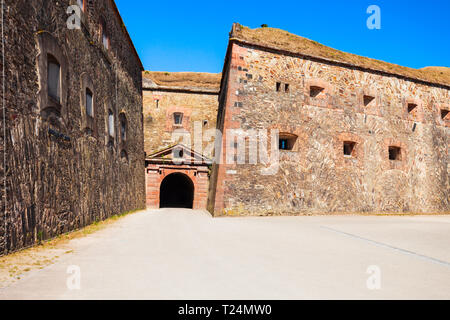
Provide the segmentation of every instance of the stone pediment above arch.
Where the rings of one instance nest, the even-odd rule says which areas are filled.
[[[212,160],[206,157],[200,153],[182,144],[177,144],[168,147],[164,149],[158,151],[146,157],[146,162],[153,162],[172,163],[176,164],[185,163],[197,164],[210,165],[212,164]]]

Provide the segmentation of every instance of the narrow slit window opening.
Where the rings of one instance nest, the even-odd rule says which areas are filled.
[[[108,33],[106,27],[106,23],[103,21],[102,20],[101,27],[101,40],[103,45],[105,49],[109,49],[110,43],[110,41]]]
[[[124,114],[121,114],[120,117],[120,130],[121,138],[122,142],[125,142],[127,138],[127,123],[126,118]]]
[[[124,149],[122,150],[121,151],[121,158],[126,161],[128,161],[128,155],[125,149]]]
[[[277,82],[276,85],[276,91],[279,92],[280,92],[281,87],[281,83],[279,82]]]

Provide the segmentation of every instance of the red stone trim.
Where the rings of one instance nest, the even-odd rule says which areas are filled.
[[[224,130],[222,140],[220,159],[220,164],[217,164],[215,168],[218,172],[217,173],[214,204],[210,208],[216,216],[224,215],[225,203],[224,195],[226,191],[228,182],[232,181],[234,179],[234,175],[227,174],[228,170],[235,170],[236,164],[226,164],[227,133],[227,129],[241,129],[241,122],[232,119],[241,113],[241,108],[235,106],[235,102],[240,100],[239,94],[237,94],[241,84],[233,80],[239,78],[240,73],[245,74],[247,67],[244,56],[245,58],[248,53],[247,48],[241,47],[237,44],[232,43],[231,54],[231,58],[230,62],[226,96],[226,105],[224,106],[223,125]]]

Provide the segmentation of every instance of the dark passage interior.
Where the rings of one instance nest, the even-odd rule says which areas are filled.
[[[160,208],[193,208],[194,192],[194,185],[192,181],[189,177],[184,174],[180,173],[174,173],[169,175],[162,181],[160,189]]]

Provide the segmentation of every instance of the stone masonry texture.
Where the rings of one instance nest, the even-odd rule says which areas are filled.
[[[194,209],[206,209],[210,168],[206,163],[190,163],[180,164],[164,161],[168,159],[148,159],[155,153],[178,143],[184,144],[189,150],[193,150],[210,159],[213,155],[213,148],[215,140],[217,112],[218,106],[218,94],[220,83],[220,74],[190,73],[157,73],[145,71],[143,87],[145,151],[147,155],[146,172],[147,207],[152,208],[159,208],[161,184],[167,176],[176,173],[185,175],[194,184]],[[177,132],[189,133],[190,141],[184,141],[173,136]],[[174,113],[179,113],[183,115],[182,123],[177,126],[174,122]],[[194,139],[194,135],[199,138],[198,143]]]
[[[172,139],[172,135],[175,130],[188,132],[191,137],[191,144],[189,147],[203,154],[208,157],[212,157],[211,150],[207,148],[214,140],[214,134],[209,140],[207,135],[216,129],[216,122],[218,106],[218,91],[220,83],[220,77],[215,77],[217,88],[202,88],[200,83],[197,87],[185,88],[187,87],[169,86],[171,87],[157,85],[151,81],[151,74],[144,82],[143,100],[145,148],[146,155],[149,155],[171,145],[178,142]],[[183,113],[183,120],[181,126],[174,125],[174,113]],[[201,134],[201,139],[205,141],[199,146],[194,146],[194,136],[195,130]],[[171,73],[175,78],[178,73]]]
[[[113,1],[108,0],[86,1],[80,30],[67,28],[68,15],[66,10],[77,1],[29,0],[5,0],[5,66],[5,83],[6,127],[1,128],[1,160],[2,192],[6,187],[6,199],[2,197],[2,214],[0,218],[0,255],[22,248],[120,213],[145,207],[145,190],[142,105],[142,65],[134,49]],[[50,54],[56,57],[61,66],[61,100],[57,108],[51,107],[46,88],[46,58]],[[84,110],[85,97],[84,93],[87,87],[93,92],[94,119],[88,119]],[[114,114],[114,136],[109,138],[107,126],[108,109]],[[109,36],[109,49],[103,48],[100,34],[102,27]],[[126,119],[126,136],[121,135],[119,119]],[[2,162],[6,155],[6,167]]]
[[[260,129],[277,130],[281,133],[293,135],[297,138],[291,150],[280,150],[279,170],[273,175],[261,175],[264,164],[249,164],[248,144],[245,164],[214,164],[210,185],[208,210],[216,215],[284,215],[349,212],[368,213],[446,213],[450,212],[449,157],[450,124],[448,118],[442,119],[442,110],[448,110],[450,99],[450,87],[446,84],[435,84],[301,55],[245,42],[231,36],[223,73],[223,82],[219,99],[218,128],[224,132],[221,158],[226,153],[227,129]],[[343,150],[344,141],[354,143],[353,154],[345,156]],[[389,147],[399,148],[398,160],[389,160]],[[323,89],[319,95],[311,97],[311,89],[317,87]]]

